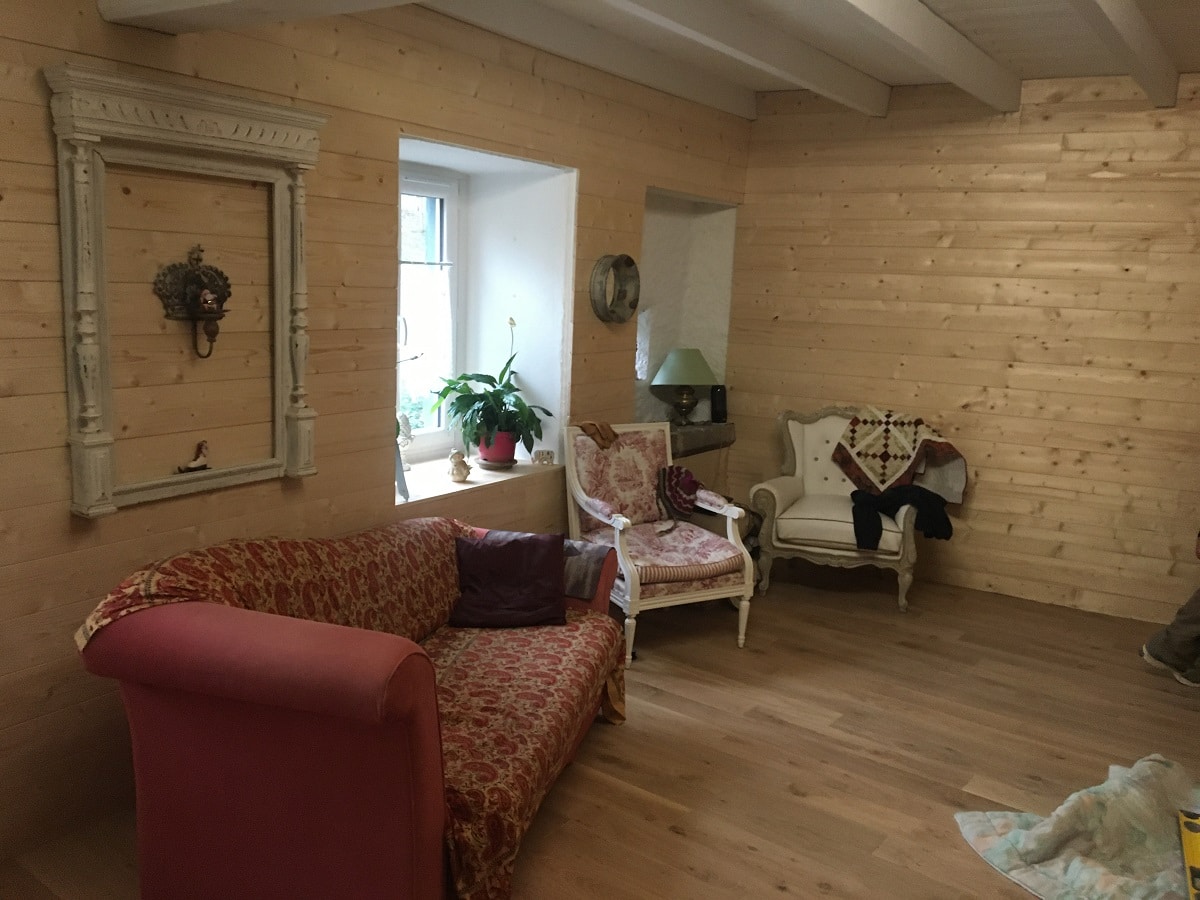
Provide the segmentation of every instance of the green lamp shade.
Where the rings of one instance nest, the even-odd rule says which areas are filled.
[[[651,382],[653,386],[674,387],[674,398],[670,402],[676,413],[675,421],[680,424],[687,424],[691,413],[695,408],[698,402],[694,388],[697,385],[711,385],[717,383],[717,379],[700,351],[694,347],[671,350]]]
[[[672,349],[651,382],[653,386],[697,385],[712,385],[717,383],[717,379],[699,349],[694,348]]]

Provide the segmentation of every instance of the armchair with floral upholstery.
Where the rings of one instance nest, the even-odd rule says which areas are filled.
[[[742,539],[737,522],[746,512],[710,490],[698,490],[696,506],[725,517],[726,537],[687,521],[670,519],[660,507],[657,492],[660,472],[673,464],[668,423],[648,423],[605,426],[608,439],[598,440],[576,425],[566,429],[566,463],[569,527],[571,538],[616,547],[619,573],[610,598],[625,614],[626,666],[632,663],[637,614],[643,610],[727,598],[738,608],[738,647],[744,647],[750,601],[754,587],[754,565]]]

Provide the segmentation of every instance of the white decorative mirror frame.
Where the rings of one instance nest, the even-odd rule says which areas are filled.
[[[127,505],[280,476],[299,477],[314,474],[314,411],[307,403],[307,288],[304,251],[305,203],[304,172],[316,166],[319,146],[317,132],[327,119],[320,114],[67,64],[45,68],[57,145],[69,428],[72,475],[72,512],[90,519],[111,513]],[[271,287],[273,374],[272,457],[246,464],[125,485],[116,485],[109,353],[105,294],[103,197],[106,164],[265,183],[271,187]]]

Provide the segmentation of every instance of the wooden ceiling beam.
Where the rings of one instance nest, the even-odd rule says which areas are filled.
[[[531,0],[506,0],[501,4],[491,0],[426,0],[425,5],[437,11],[527,44],[650,87],[749,119],[757,117],[754,91],[700,68],[653,53],[617,35],[588,24],[557,9]]]
[[[929,70],[995,109],[1006,112],[1016,111],[1020,105],[1021,81],[1019,76],[998,63],[934,13],[919,0],[841,0],[862,15],[864,28],[872,35],[886,41]]]
[[[1156,107],[1174,107],[1177,102],[1179,74],[1159,39],[1141,11],[1132,0],[1070,0],[1073,7],[1087,22],[1113,56],[1120,61],[1126,71],[1145,92]]]
[[[391,6],[406,5],[417,0],[97,0],[97,7],[102,18],[109,22],[145,28],[170,34],[177,34],[222,29],[233,29],[276,22],[352,13]]]
[[[800,88],[807,89],[870,116],[886,116],[890,95],[889,86],[819,50],[722,4],[712,3],[699,4],[691,0],[600,0],[606,5],[655,27],[708,48]]]

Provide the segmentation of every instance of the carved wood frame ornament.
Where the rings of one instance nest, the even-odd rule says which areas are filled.
[[[305,172],[316,165],[319,146],[317,132],[327,119],[321,114],[63,63],[43,70],[50,88],[53,125],[57,139],[58,177],[73,513],[90,519],[112,513],[122,506],[280,476],[299,477],[315,474],[314,441],[315,411],[308,405],[305,381],[308,354],[306,269],[304,252]],[[115,484],[113,419],[105,291],[103,206],[105,167],[111,164],[268,183],[271,189],[271,288],[273,368],[272,457],[242,465],[124,485]]]

